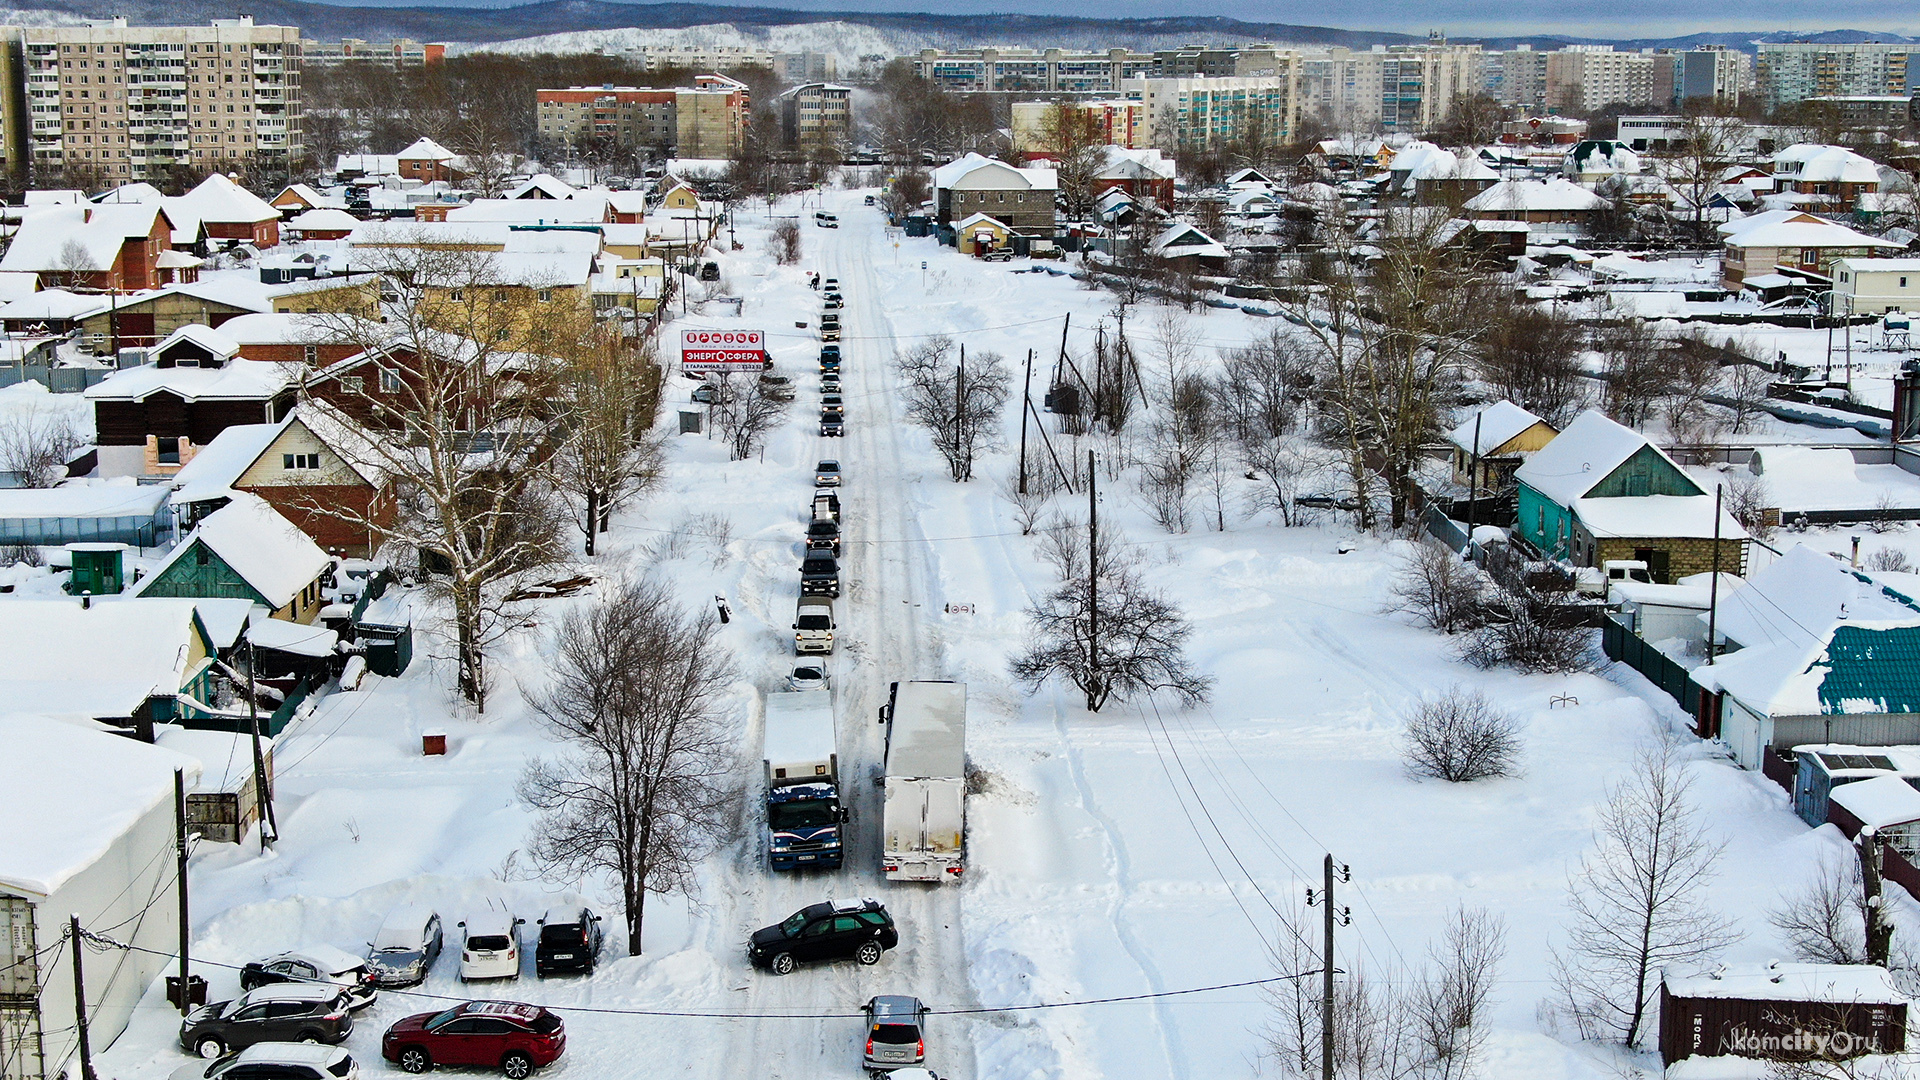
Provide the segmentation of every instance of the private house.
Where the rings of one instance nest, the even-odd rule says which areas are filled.
[[[990,215],[1018,233],[1052,238],[1055,231],[1057,171],[1050,168],[1017,168],[1000,160],[970,153],[935,170],[934,181],[937,221],[944,224],[961,222],[979,212]]]
[[[1544,180],[1501,180],[1463,203],[1462,216],[1469,219],[1525,222],[1533,232],[1554,235],[1584,235],[1590,232],[1594,221],[1601,212],[1612,208],[1609,201],[1563,178]]]
[[[109,308],[108,297],[75,293],[64,289],[54,288],[31,293],[0,306],[0,324],[9,335],[64,335],[81,326],[85,319]]]
[[[177,474],[171,501],[189,528],[229,503],[237,491],[259,497],[330,554],[354,558],[370,558],[381,542],[380,528],[392,522],[396,509],[375,449],[364,434],[331,417],[298,408],[279,424],[241,426],[227,429]]]
[[[25,212],[4,258],[0,258],[0,272],[30,272],[37,275],[42,290],[57,287],[120,292],[153,288],[160,283],[158,256],[172,247],[175,224],[159,204],[88,204],[35,207]]]
[[[1625,143],[1609,140],[1583,140],[1573,146],[1564,160],[1562,171],[1564,177],[1578,184],[1591,186],[1617,176],[1635,176],[1642,172],[1642,164],[1638,154]]]
[[[359,220],[343,209],[320,208],[302,212],[285,223],[285,228],[294,233],[302,240],[343,240],[360,224]]]
[[[1920,603],[1825,554],[1799,544],[1771,564],[1755,572],[1744,587],[1721,594],[1713,625],[1727,652],[1692,673],[1709,697],[1703,703],[1703,730],[1724,739],[1743,768],[1762,769],[1792,748],[1819,743],[1875,747],[1920,745],[1920,634]]]
[[[240,357],[251,360],[318,367],[330,364],[358,352],[359,347],[339,338],[364,336],[365,324],[338,318],[317,318],[313,314],[269,312],[243,315],[222,323],[218,332],[233,342]]]
[[[1920,312],[1920,258],[1844,258],[1833,261],[1832,314],[1883,314],[1891,311]]]
[[[285,215],[296,215],[304,211],[318,209],[332,209],[347,210],[346,197],[325,195],[312,186],[302,183],[295,183],[286,186],[268,202]]]
[[[161,204],[175,228],[173,246],[183,250],[204,244],[224,248],[244,243],[261,249],[278,245],[281,215],[279,209],[219,173],[213,173],[183,196],[162,199]]]
[[[1559,433],[1550,424],[1510,401],[1500,400],[1489,404],[1471,413],[1446,436],[1452,448],[1453,481],[1460,487],[1490,495],[1505,492],[1512,487],[1514,473],[1530,454],[1541,449]],[[1479,464],[1477,481],[1472,466],[1477,456]]]
[[[171,476],[224,429],[239,424],[273,423],[283,418],[293,406],[295,375],[280,365],[239,358],[237,343],[204,326],[187,326],[176,332],[150,353],[150,363],[114,372],[84,393],[94,406],[99,476]]]
[[[207,699],[216,645],[190,600],[135,602],[129,599],[10,599],[0,622],[0,653],[9,659],[0,669],[0,698],[9,714],[31,714],[73,723],[100,723],[151,742],[153,725],[176,717],[181,697],[202,702]]]
[[[268,609],[272,618],[303,624],[312,623],[325,601],[322,588],[335,562],[299,529],[259,497],[236,491],[227,505],[205,517],[154,572],[141,580],[131,593],[132,597],[245,598]]]
[[[426,184],[437,181],[451,182],[464,178],[466,174],[460,167],[460,160],[456,154],[429,138],[422,137],[394,157],[394,172],[404,180],[415,180]]]
[[[1723,509],[1716,520],[1714,497],[1689,478],[1672,459],[1640,434],[1590,409],[1525,461],[1513,474],[1518,490],[1516,532],[1545,556],[1581,567],[1598,567],[1610,560],[1644,561],[1657,584],[1712,570],[1737,573],[1743,568],[1747,533]],[[1714,536],[1720,537],[1717,562]]]
[[[1010,245],[1013,231],[1009,226],[984,213],[974,213],[955,227],[956,247],[963,255],[983,256],[994,251],[1006,249]]]
[[[1174,204],[1176,177],[1175,162],[1156,148],[1131,149],[1116,145],[1102,146],[1106,159],[1095,173],[1093,179],[1096,195],[1112,190],[1122,190],[1138,204],[1152,199],[1153,205],[1169,210]]]
[[[1226,247],[1194,226],[1176,222],[1161,230],[1146,246],[1146,254],[1181,272],[1200,274],[1224,272],[1230,254]]]
[[[1863,194],[1878,192],[1880,187],[1879,169],[1873,161],[1844,147],[1818,144],[1797,144],[1775,153],[1773,160],[1773,178],[1775,190],[1804,196],[1795,201],[1799,204],[1839,210],[1853,209]]]
[[[505,197],[506,200],[566,201],[572,199],[579,190],[548,173],[539,173],[516,185]]]
[[[1864,258],[1879,253],[1898,251],[1903,245],[1864,234],[1808,213],[1793,211],[1773,211],[1730,222],[1718,228],[1723,235],[1722,286],[1737,292],[1749,278],[1784,272],[1804,278],[1811,277],[1823,285],[1831,280],[1834,264],[1839,260]]]
[[[1493,186],[1501,177],[1473,153],[1450,151],[1423,141],[1414,141],[1393,156],[1389,172],[1389,189],[1392,194],[1429,206],[1456,206]]]
[[[178,946],[179,903],[173,859],[157,856],[171,851],[176,841],[173,798],[176,768],[191,787],[203,773],[197,759],[93,727],[35,715],[10,715],[0,720],[0,786],[9,794],[0,813],[0,909],[5,911],[9,933],[0,938],[0,1020],[7,1034],[6,1077],[33,1080],[78,1074],[74,967],[63,940],[72,916],[132,948],[87,964],[85,979],[90,1045],[97,1054],[125,1031],[150,986],[174,963],[167,958]],[[121,640],[92,639],[76,644],[76,657],[104,648],[109,656]],[[95,611],[136,604],[96,605]],[[110,669],[95,658],[88,666]]]

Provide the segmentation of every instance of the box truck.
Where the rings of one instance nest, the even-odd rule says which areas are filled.
[[[880,722],[886,726],[883,793],[882,866],[888,880],[917,881],[958,881],[964,868],[966,774],[965,769],[966,685],[947,681],[893,682],[887,703],[880,711]]]
[[[837,753],[831,691],[823,689],[769,694],[766,699],[763,744],[768,851],[772,868],[778,870],[809,866],[837,868],[843,864],[842,824],[848,819],[840,801]]]

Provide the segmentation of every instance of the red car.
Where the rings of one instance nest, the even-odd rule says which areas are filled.
[[[562,1018],[541,1006],[505,1001],[466,1002],[438,1013],[420,1013],[401,1020],[386,1031],[382,1045],[383,1057],[408,1073],[423,1073],[437,1065],[498,1067],[512,1080],[524,1080],[534,1068],[546,1066],[561,1057],[566,1044]]]

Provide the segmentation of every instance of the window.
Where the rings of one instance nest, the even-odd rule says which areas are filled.
[[[403,383],[399,373],[391,369],[381,369],[380,374],[380,388],[383,393],[397,393],[403,389]]]
[[[303,346],[303,361],[308,364],[312,364],[316,362],[318,357],[317,352],[317,346],[312,344]]]
[[[543,289],[538,291],[538,299],[542,302],[550,302],[553,298],[553,291],[550,289]]]
[[[460,289],[453,289],[449,291],[449,299],[454,302],[464,302],[464,290]]]
[[[211,560],[209,550],[202,544],[196,545],[195,554],[197,566],[205,566],[210,565]]]
[[[317,470],[320,466],[318,453],[289,453],[282,455],[283,461],[283,469],[290,470]]]

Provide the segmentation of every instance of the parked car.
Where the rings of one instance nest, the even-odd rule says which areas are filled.
[[[510,1080],[524,1080],[534,1069],[551,1064],[563,1055],[566,1042],[564,1024],[558,1015],[540,1006],[506,1001],[476,1001],[459,1004],[443,1011],[414,1014],[395,1023],[383,1034],[382,1056],[408,1073],[423,1073],[437,1065],[461,1065],[499,1068]]]
[[[375,985],[382,987],[404,987],[416,985],[425,980],[443,948],[443,930],[440,915],[424,905],[410,904],[398,908],[387,917],[369,945],[367,964],[373,975]]]
[[[867,1014],[868,1032],[862,1064],[872,1076],[887,1074],[896,1069],[921,1065],[925,1061],[924,1021],[927,1009],[917,998],[900,995],[879,995],[869,1000],[862,1010]]]
[[[823,279],[822,290],[827,293],[835,293],[839,292],[839,283],[837,278],[830,277]]]
[[[536,974],[541,977],[553,974],[577,973],[592,974],[604,942],[601,917],[582,906],[549,908],[539,921],[540,931],[536,949]]]
[[[837,522],[817,520],[809,523],[807,531],[807,542],[809,549],[818,548],[828,549],[837,558],[841,551],[840,528]]]
[[[823,459],[818,462],[815,470],[814,481],[816,488],[841,486],[841,473],[839,461],[831,459]]]
[[[824,311],[836,311],[842,309],[844,306],[843,298],[837,294],[832,294],[823,298],[822,306]]]
[[[841,418],[830,415],[823,411],[822,418],[819,425],[819,434],[823,437],[844,437],[844,422]]]
[[[871,195],[866,195],[863,200],[863,205],[868,206],[872,206],[876,204],[875,196]]]
[[[344,1048],[330,1045],[288,1042],[262,1042],[204,1064],[196,1062],[181,1066],[170,1074],[169,1080],[359,1080],[359,1065]]]
[[[800,691],[830,688],[830,675],[823,660],[799,660],[794,663],[788,678],[788,684],[791,690]]]
[[[708,384],[694,389],[691,394],[691,399],[694,403],[705,404],[719,404],[720,398],[718,387]]]
[[[840,595],[840,584],[837,560],[832,550],[824,547],[809,547],[800,568],[801,590],[802,595],[818,595],[836,598]]]
[[[500,909],[490,909],[471,916],[457,925],[463,930],[461,980],[505,978],[517,979],[520,974],[518,927],[526,921]]]
[[[897,946],[898,935],[891,916],[877,899],[865,899],[815,903],[793,914],[780,923],[754,932],[749,943],[749,960],[755,965],[778,975],[790,974],[798,964],[854,959],[864,965],[876,964],[884,952]]]
[[[187,1050],[209,1060],[261,1042],[310,1042],[336,1044],[346,1040],[354,1026],[346,992],[329,983],[273,983],[245,992],[240,997],[203,1006],[190,1013],[181,1023],[179,1043]]]
[[[297,951],[286,952],[245,964],[239,974],[240,987],[245,991],[276,983],[312,983],[329,984],[347,993],[350,1006],[355,1012],[373,1004],[377,994],[374,974],[364,960],[330,945],[316,945]]]

